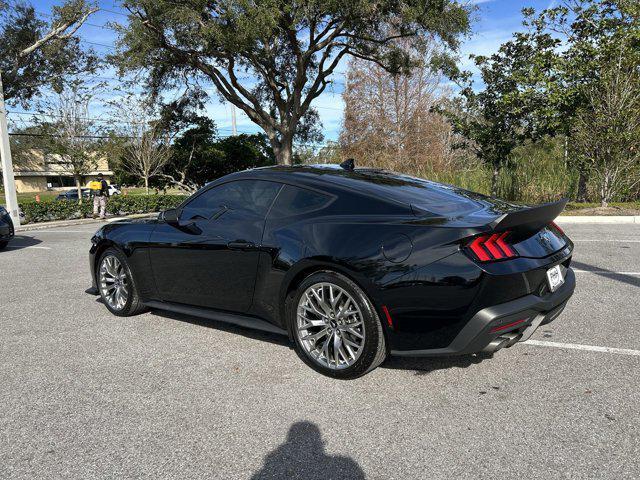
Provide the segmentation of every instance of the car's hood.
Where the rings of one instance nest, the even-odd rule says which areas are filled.
[[[115,225],[128,224],[155,224],[159,223],[158,214],[149,214],[149,216],[132,218],[125,218],[114,220],[108,223]]]

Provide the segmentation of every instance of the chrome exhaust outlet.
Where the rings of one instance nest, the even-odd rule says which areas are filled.
[[[522,334],[516,333],[509,333],[502,336],[504,338],[508,338],[508,341],[505,347],[508,348],[512,346],[516,343],[522,338]]]
[[[505,338],[501,336],[502,337],[498,337],[489,343],[482,351],[486,353],[493,353],[499,350],[504,347],[505,347],[509,340],[509,339]]]
[[[497,351],[501,349],[510,347],[516,343],[522,338],[522,334],[516,333],[507,333],[498,337],[489,343],[483,350],[483,352],[488,353],[492,353]]]

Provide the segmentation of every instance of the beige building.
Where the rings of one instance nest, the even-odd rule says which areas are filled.
[[[20,161],[14,163],[14,174],[17,193],[24,193],[49,190],[66,190],[75,186],[75,182],[72,174],[67,171],[58,156],[54,155],[46,155],[39,151],[33,151],[27,156],[23,156]],[[97,161],[96,169],[83,176],[82,185],[85,186],[97,177],[98,173],[102,173],[105,179],[110,183],[114,172],[109,169],[107,158],[103,157]]]

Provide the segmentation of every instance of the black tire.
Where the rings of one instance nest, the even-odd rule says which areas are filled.
[[[332,271],[322,271],[310,275],[300,284],[295,292],[289,296],[287,304],[287,317],[295,345],[295,349],[299,357],[309,366],[321,374],[338,379],[354,379],[366,374],[377,367],[385,360],[387,353],[383,329],[378,315],[372,303],[362,289],[355,283],[345,276]],[[301,297],[308,288],[319,283],[331,283],[343,289],[352,297],[359,307],[363,317],[363,323],[365,331],[365,339],[362,352],[357,360],[351,365],[342,369],[335,369],[320,364],[310,356],[302,345],[297,330],[297,310]]]
[[[141,313],[149,309],[141,302],[126,256],[119,250],[115,248],[108,248],[101,255],[96,267],[96,277],[98,286],[98,290],[103,303],[112,314],[119,316],[133,316]],[[105,296],[105,292],[101,284],[100,275],[100,270],[103,263],[110,256],[116,257],[126,274],[128,285],[129,286],[127,300],[121,308],[114,308],[110,305]]]
[[[8,245],[8,241],[1,241],[0,244],[0,250],[2,250]]]

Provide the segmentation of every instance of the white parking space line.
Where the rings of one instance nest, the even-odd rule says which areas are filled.
[[[634,239],[624,240],[626,239],[572,239],[573,243],[580,242],[591,242],[598,243],[600,242],[605,243],[607,242],[612,243],[610,242],[617,243],[640,243],[640,240]]]
[[[588,270],[574,269],[574,273],[581,273],[602,274],[608,274],[627,275],[631,275],[633,276],[640,275],[640,272],[625,272],[627,271],[620,272],[605,270]]]
[[[620,354],[623,355],[640,356],[640,350],[627,349],[607,347],[595,346],[578,344],[554,342],[534,340],[528,340],[522,343],[536,346],[571,349],[589,351],[604,353]]]
[[[35,231],[25,232],[24,233],[40,234],[43,233],[87,233],[91,232],[91,230],[87,230],[83,231],[79,230],[33,230]],[[23,234],[23,232],[19,232],[17,233]]]
[[[51,250],[51,247],[35,246],[7,246],[6,249],[34,249]]]

